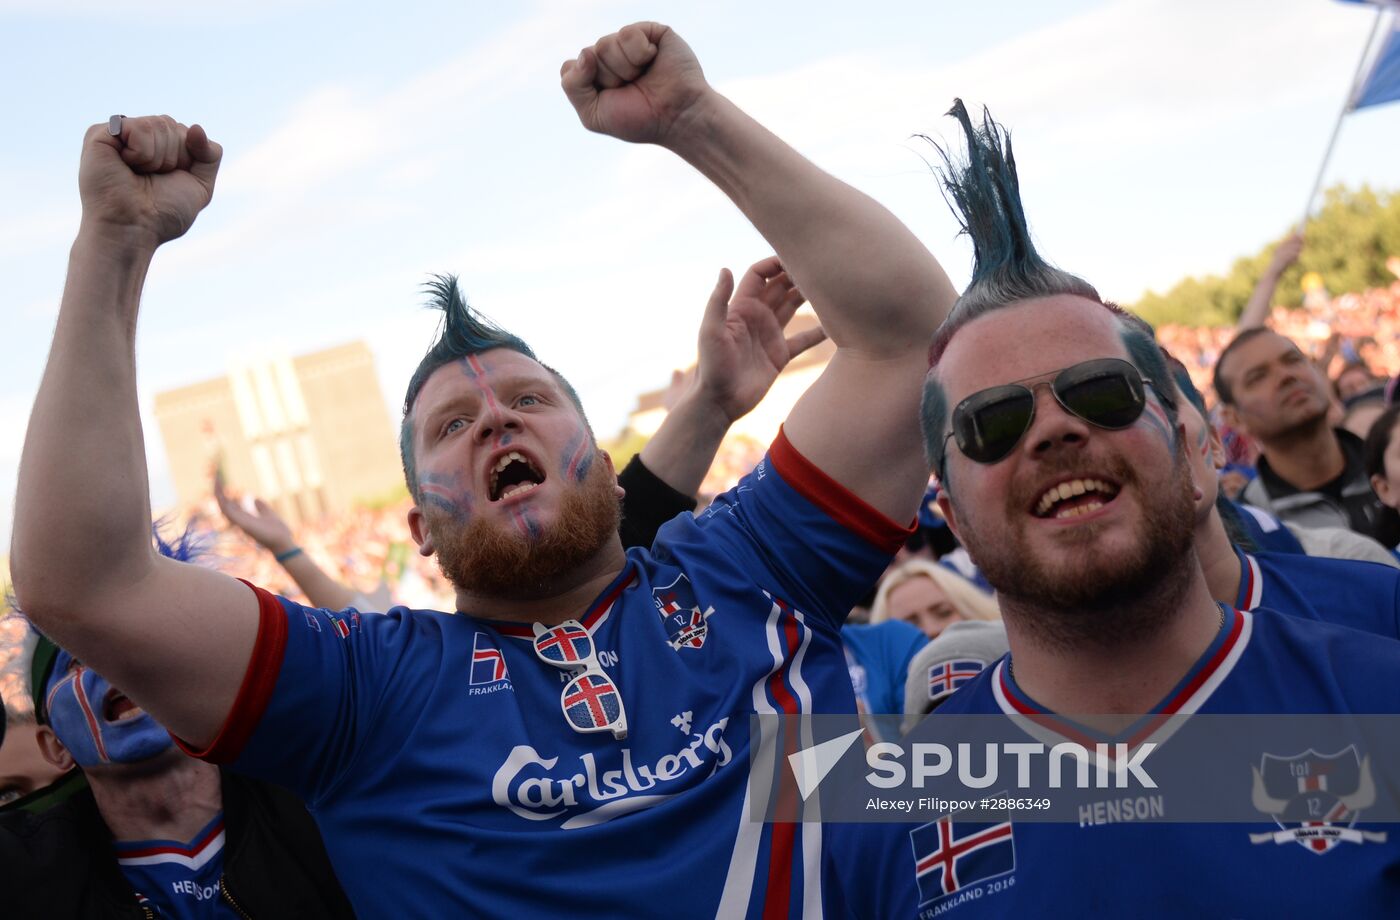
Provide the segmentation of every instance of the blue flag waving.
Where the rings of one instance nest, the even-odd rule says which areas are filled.
[[[1400,4],[1386,2],[1377,4],[1378,20],[1373,38],[1367,48],[1346,109],[1352,111],[1400,99],[1400,14]]]
[[[1343,0],[1347,2],[1370,5],[1376,8],[1374,23],[1356,72],[1346,103],[1339,113],[1315,181],[1305,206],[1301,226],[1306,225],[1346,115],[1360,109],[1400,99],[1400,25],[1400,0]]]
[[[1400,27],[1400,19],[1391,14],[1391,30],[1372,63],[1370,72],[1363,83],[1358,87],[1358,91],[1351,104],[1353,110],[1384,103],[1400,99]]]

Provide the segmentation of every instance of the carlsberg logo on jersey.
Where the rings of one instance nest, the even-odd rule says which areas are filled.
[[[702,731],[691,734],[689,744],[648,764],[635,764],[631,747],[622,747],[620,768],[601,770],[592,752],[581,755],[577,761],[556,770],[560,757],[544,757],[530,745],[517,745],[494,775],[492,786],[493,801],[523,818],[542,822],[568,815],[560,827],[572,829],[597,825],[629,813],[651,807],[693,783],[692,773],[703,770],[702,780],[730,762],[733,754],[722,735],[728,722],[727,716]]]

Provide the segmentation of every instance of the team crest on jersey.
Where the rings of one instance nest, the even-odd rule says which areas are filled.
[[[1387,833],[1358,830],[1354,827],[1360,812],[1375,803],[1376,793],[1369,757],[1361,758],[1353,744],[1334,754],[1323,755],[1311,749],[1287,758],[1265,753],[1259,766],[1253,769],[1253,805],[1273,818],[1281,830],[1250,835],[1251,842],[1257,844],[1294,842],[1319,855],[1326,853],[1342,843],[1384,843]]]
[[[351,610],[347,612],[336,612],[326,611],[326,617],[330,621],[333,631],[342,639],[348,638],[352,630],[357,630],[360,625],[360,616],[358,612]]]
[[[508,670],[502,653],[486,633],[480,632],[475,634],[469,678],[469,686],[495,689],[509,683]]]
[[[985,662],[975,659],[954,659],[939,664],[930,666],[928,670],[928,697],[930,701],[938,700],[950,694],[977,676],[986,666]]]
[[[686,575],[681,572],[670,585],[652,589],[653,601],[667,631],[669,644],[677,651],[683,648],[702,648],[708,629],[707,620],[713,612],[713,607],[701,609],[695,598],[692,587]]]
[[[964,899],[981,897],[987,888],[1009,887],[1009,881],[1002,878],[1014,872],[1016,866],[1013,829],[1011,822],[980,822],[956,820],[949,815],[910,831],[921,907],[935,901],[950,899],[939,907],[950,907]]]

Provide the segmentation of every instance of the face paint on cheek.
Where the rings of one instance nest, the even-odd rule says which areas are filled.
[[[462,488],[459,474],[424,473],[420,476],[419,489],[423,503],[440,509],[459,521],[465,521],[470,517],[474,506],[472,495]]]
[[[1199,432],[1197,445],[1202,456],[1205,457],[1209,455],[1209,439],[1205,430],[1203,429]]]
[[[109,763],[136,763],[161,754],[174,743],[168,732],[146,713],[111,722],[104,718],[103,707],[112,686],[93,672],[80,666],[51,686],[48,698],[50,721],[55,733],[80,766],[88,767]]]
[[[566,479],[571,479],[579,483],[583,482],[591,468],[594,456],[586,431],[580,428],[565,448],[561,458],[561,470]]]
[[[1172,435],[1172,427],[1164,410],[1153,395],[1149,393],[1144,410],[1140,418],[1161,436],[1175,455],[1176,448],[1175,440]]]

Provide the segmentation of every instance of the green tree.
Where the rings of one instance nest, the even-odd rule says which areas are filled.
[[[1326,191],[1323,206],[1306,227],[1306,242],[1299,261],[1285,272],[1274,295],[1275,304],[1296,308],[1302,304],[1301,278],[1308,272],[1317,272],[1332,295],[1387,285],[1395,279],[1384,264],[1389,256],[1400,255],[1400,193],[1376,192],[1367,185],[1355,190],[1338,185]],[[1234,324],[1271,257],[1278,239],[1254,254],[1237,259],[1227,274],[1185,278],[1163,294],[1149,292],[1130,308],[1153,324],[1226,325]]]

